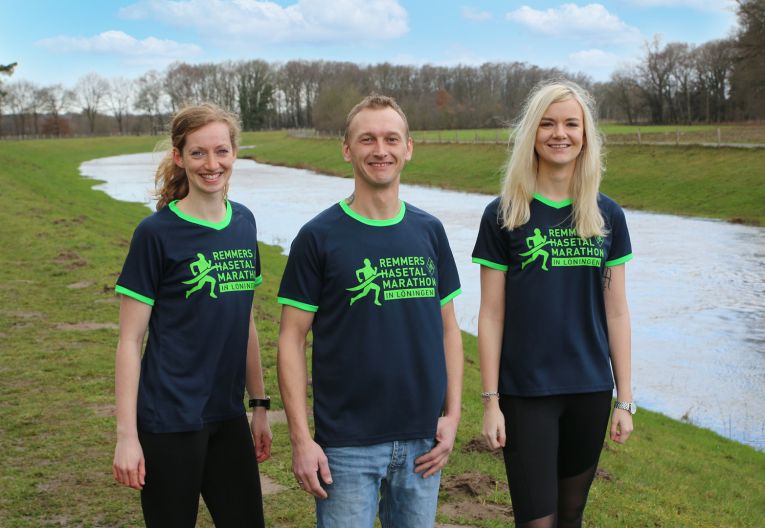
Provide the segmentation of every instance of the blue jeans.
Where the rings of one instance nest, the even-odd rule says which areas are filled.
[[[379,516],[383,528],[432,528],[434,524],[440,483],[440,472],[426,478],[414,472],[414,460],[432,449],[435,444],[434,439],[396,441],[368,446],[325,448],[333,481],[331,485],[323,484],[328,494],[328,499],[317,499],[317,528],[358,528],[373,527],[379,504]]]

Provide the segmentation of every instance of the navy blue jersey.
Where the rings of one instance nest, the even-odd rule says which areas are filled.
[[[499,197],[485,208],[473,254],[473,262],[506,272],[504,329],[500,365],[499,392],[510,396],[534,396],[602,391],[613,389],[603,289],[603,278],[606,267],[621,264],[632,258],[630,239],[622,209],[611,199],[600,193],[598,203],[608,235],[584,240],[577,235],[572,223],[572,201],[555,202],[536,194],[530,205],[530,221],[511,231],[504,228],[498,215]]]
[[[279,292],[279,302],[315,313],[312,329],[313,335],[312,375],[316,440],[320,445],[333,447],[367,445],[381,442],[433,437],[445,402],[446,378],[441,307],[461,292],[456,266],[442,224],[428,213],[403,202],[398,216],[390,220],[376,221],[359,216],[343,201],[322,212],[302,228],[293,242]]]
[[[173,203],[143,220],[135,230],[123,269],[117,281],[116,291],[152,306],[147,344],[142,358],[137,408],[139,430],[156,433],[200,430],[205,424],[237,417],[244,413],[243,401],[249,324],[254,288],[262,281],[255,219],[247,207],[228,201],[226,218],[217,225],[185,215]]]

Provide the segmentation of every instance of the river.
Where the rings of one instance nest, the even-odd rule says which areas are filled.
[[[722,435],[765,451],[765,229],[716,221],[633,211],[626,212],[635,258],[627,264],[627,288],[633,328],[633,389],[637,404],[718,432]],[[258,221],[259,240],[284,248],[285,254],[299,227],[329,205],[352,193],[352,180],[320,175],[310,171],[265,165],[242,159],[238,161],[231,181],[230,198],[249,206]],[[475,335],[480,297],[479,268],[470,258],[482,211],[492,196],[401,184],[401,198],[436,215],[444,223],[459,269],[464,292],[455,301],[460,328]],[[153,205],[149,196],[160,154],[139,154],[98,159],[82,164],[81,174],[106,182],[95,186],[116,199]]]

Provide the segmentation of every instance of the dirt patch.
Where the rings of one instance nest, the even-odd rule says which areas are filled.
[[[509,497],[509,488],[504,480],[498,480],[478,472],[469,472],[459,475],[449,476],[442,479],[441,487],[448,499],[442,502],[438,510],[446,516],[458,519],[462,522],[490,520],[506,520],[512,518],[512,507],[508,505],[495,503],[487,501],[483,498],[497,492]]]
[[[56,329],[66,331],[89,331],[105,329],[115,330],[120,328],[116,323],[106,323],[84,322],[80,323],[75,323],[71,324],[67,323],[61,323],[56,325]]]
[[[119,298],[115,296],[116,297],[111,297],[103,299],[98,299],[94,301],[95,303],[104,304],[119,304],[120,300]]]
[[[86,281],[81,281],[67,285],[66,287],[69,289],[83,289],[88,287],[94,284],[90,281],[84,280]]]
[[[96,416],[101,417],[111,417],[116,415],[116,405],[112,404],[106,404],[102,405],[97,405],[92,407],[93,410]]]
[[[17,312],[10,311],[4,312],[8,315],[15,318],[22,319],[37,319],[41,318],[45,315],[40,312],[23,312],[25,311]]]
[[[279,493],[287,489],[286,487],[278,483],[270,477],[261,473],[260,478],[262,495],[265,496],[274,495]]]
[[[87,262],[81,258],[79,254],[73,251],[69,250],[60,252],[54,260],[54,262],[60,265],[68,270],[71,270],[87,266]]]
[[[509,520],[513,519],[513,511],[511,506],[485,502],[464,500],[466,501],[453,502],[445,503],[439,506],[439,512],[444,515],[450,517],[470,521],[501,520]]]
[[[286,415],[284,410],[269,410],[267,414],[269,423],[269,425],[279,424],[283,423],[287,423]],[[247,412],[248,421],[252,422],[252,411]]]
[[[467,472],[462,474],[453,476],[449,476],[442,479],[441,487],[444,492],[451,497],[460,498],[460,497],[471,498],[487,495],[496,491],[509,493],[509,489],[505,480],[498,480],[484,474],[477,472]]]
[[[276,410],[270,411],[268,413],[269,424],[276,424],[287,423],[286,414],[284,410]]]
[[[471,525],[466,525],[446,524],[442,524],[436,523],[433,528],[476,528],[475,526]]]
[[[597,468],[595,476],[595,480],[599,480],[610,481],[614,480],[614,478],[612,474],[611,474],[607,471],[601,468]]]
[[[503,458],[502,448],[494,450],[489,447],[483,437],[479,436],[473,438],[462,446],[461,451],[464,453],[470,453],[474,452],[479,453],[488,453],[500,459]]]

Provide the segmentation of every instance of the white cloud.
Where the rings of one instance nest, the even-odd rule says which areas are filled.
[[[629,3],[643,7],[682,7],[700,10],[710,12],[730,12],[735,6],[734,0],[629,0]]]
[[[575,4],[563,4],[558,8],[551,8],[544,10],[538,10],[525,5],[520,8],[506,14],[507,19],[524,25],[536,32],[553,36],[583,38],[594,41],[617,42],[628,42],[641,41],[639,29],[628,25],[617,16],[612,14],[601,4],[589,4],[581,7]]]
[[[465,6],[467,7],[462,7],[461,11],[463,18],[470,20],[477,21],[483,21],[488,20],[492,18],[492,13],[488,11],[482,11],[476,8]]]
[[[603,81],[608,80],[612,72],[618,69],[637,62],[637,57],[626,55],[618,55],[614,53],[595,48],[574,52],[569,54],[567,63],[561,66],[570,71],[579,71],[592,77],[593,79]]]
[[[121,9],[120,14],[123,18],[138,19],[154,18],[169,24],[195,29],[203,36],[219,42],[234,38],[240,43],[242,38],[247,38],[253,47],[260,42],[321,43],[335,43],[389,40],[400,37],[408,31],[408,13],[396,0],[369,0],[365,2],[350,0],[299,0],[295,3],[284,7],[274,2],[259,0],[141,0],[136,3]]]
[[[135,62],[152,62],[159,58],[169,60],[180,59],[199,54],[203,50],[195,44],[181,43],[171,40],[166,40],[149,37],[143,40],[139,40],[121,31],[112,30],[103,32],[93,37],[80,37],[60,36],[38,40],[34,44],[55,52],[78,52],[121,55],[129,57]]]

